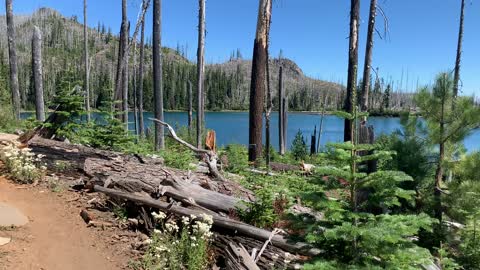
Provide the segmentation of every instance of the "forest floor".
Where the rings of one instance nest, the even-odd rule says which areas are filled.
[[[131,237],[122,237],[124,231],[118,228],[89,228],[79,214],[85,205],[88,198],[70,190],[59,191],[55,192],[44,185],[32,186],[18,185],[9,180],[0,173],[0,203],[16,208],[27,217],[29,221],[26,225],[19,227],[0,227],[0,236],[12,240],[7,244],[0,247],[0,270],[9,269],[79,270],[84,269],[106,270],[113,269],[125,269],[133,256],[128,256]]]

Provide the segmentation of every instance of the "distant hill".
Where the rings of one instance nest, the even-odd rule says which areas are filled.
[[[15,19],[19,60],[19,80],[24,109],[32,108],[33,96],[31,84],[31,37],[34,25],[39,26],[43,34],[43,56],[45,97],[48,103],[52,98],[64,77],[72,78],[80,84],[83,72],[83,25],[77,21],[76,17],[66,18],[54,9],[41,8],[30,15],[16,15]],[[325,94],[329,96],[329,107],[338,108],[342,103],[344,87],[338,84],[311,78],[305,75],[295,62],[288,59],[270,59],[271,87],[275,96],[278,89],[278,70],[281,65],[284,71],[285,88],[289,97],[290,109],[295,110],[319,110]],[[235,109],[247,109],[250,89],[251,60],[233,58],[227,62],[207,65],[206,70],[206,108],[212,110]],[[117,62],[118,39],[116,35],[118,29],[109,29],[100,23],[97,28],[89,28],[89,41],[91,57],[91,74],[92,104],[99,106],[110,97],[114,82],[115,70]],[[185,109],[187,105],[187,95],[186,82],[190,80],[195,90],[195,64],[184,57],[176,50],[169,48],[163,48],[164,78],[164,100],[167,109]],[[147,45],[145,52],[145,109],[152,109],[152,87],[151,46]],[[2,62],[5,66],[8,58],[6,35],[1,35],[0,40],[0,50],[2,54]],[[6,33],[5,16],[0,16],[0,31]],[[132,58],[130,64],[131,70],[130,74],[133,74]]]

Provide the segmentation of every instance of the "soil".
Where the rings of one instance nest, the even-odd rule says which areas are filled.
[[[74,192],[66,190],[59,192],[55,192],[44,186],[35,187],[15,184],[2,176],[0,171],[0,202],[16,208],[28,217],[29,221],[26,225],[19,227],[0,227],[0,237],[11,238],[11,242],[0,247],[0,270],[9,269],[80,270],[125,269],[133,256],[129,256],[129,238],[124,239],[120,236],[123,232],[118,228],[96,228],[88,227],[79,214],[84,207],[86,198]]]

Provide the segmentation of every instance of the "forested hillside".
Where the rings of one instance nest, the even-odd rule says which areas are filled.
[[[83,43],[83,27],[76,17],[66,18],[51,8],[42,8],[30,15],[16,15],[15,19],[19,60],[19,83],[23,110],[32,110],[34,103],[34,93],[32,85],[31,38],[34,25],[38,25],[43,33],[43,55],[45,99],[48,105],[52,100],[59,83],[64,76],[74,77],[81,86],[83,73],[82,63]],[[314,79],[306,76],[297,64],[289,59],[272,57],[270,61],[271,86],[274,98],[275,110],[277,105],[278,76],[280,65],[284,71],[284,83],[288,99],[290,110],[306,111],[321,110],[325,99],[328,109],[335,110],[343,108],[344,88],[341,84]],[[251,60],[244,59],[238,50],[230,56],[230,60],[224,63],[207,65],[205,74],[206,106],[208,110],[247,110],[250,86]],[[94,108],[99,108],[105,101],[111,101],[114,86],[115,70],[118,59],[118,29],[111,29],[100,23],[96,28],[89,28],[90,78],[91,103]],[[183,110],[187,108],[188,96],[188,81],[192,82],[192,86],[196,85],[195,63],[185,58],[182,48],[174,49],[163,47],[163,67],[165,108],[171,110]],[[394,93],[392,89],[385,91],[388,87],[384,80],[377,79],[372,90],[372,104],[378,108],[409,109],[411,99]],[[153,110],[152,51],[151,42],[148,38],[145,51],[144,106],[146,110]],[[0,78],[1,100],[9,100],[6,86],[8,73],[7,36],[3,35],[0,39]],[[6,32],[5,17],[0,16],[0,30]],[[130,87],[133,87],[133,61],[130,61]],[[397,100],[396,104],[387,100]],[[131,104],[134,98],[129,98]],[[134,91],[129,91],[131,96]]]

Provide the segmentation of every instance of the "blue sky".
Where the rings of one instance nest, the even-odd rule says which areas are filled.
[[[390,34],[388,40],[381,40],[376,36],[373,62],[373,66],[378,67],[381,75],[399,82],[403,70],[403,87],[413,92],[418,80],[421,85],[430,83],[438,72],[454,69],[460,7],[460,0],[378,0],[388,17],[390,25]],[[346,82],[349,14],[350,0],[274,0],[271,35],[271,56],[277,56],[281,48],[285,56],[296,61],[306,74],[316,78],[340,82]],[[209,63],[226,61],[232,50],[239,48],[245,58],[251,58],[258,4],[258,0],[206,0],[207,13],[206,59]],[[174,47],[188,44],[188,55],[192,60],[195,56],[197,37],[197,0],[163,0],[162,13],[163,45]],[[480,1],[467,0],[465,19],[465,32],[461,74],[463,85],[462,90],[464,94],[480,93]],[[118,32],[121,16],[120,0],[89,0],[89,25],[96,26],[99,21],[112,28],[113,32]],[[14,13],[29,13],[42,6],[54,8],[67,16],[76,15],[82,20],[82,0],[14,0]],[[364,53],[369,1],[362,0],[361,13],[361,32],[359,62],[362,69]],[[128,0],[129,18],[132,22],[136,21],[141,0]],[[151,33],[151,10],[147,18],[147,32]],[[383,19],[377,17],[378,29],[383,30]],[[0,5],[0,13],[5,13],[5,6]],[[409,81],[406,88],[407,73]]]

